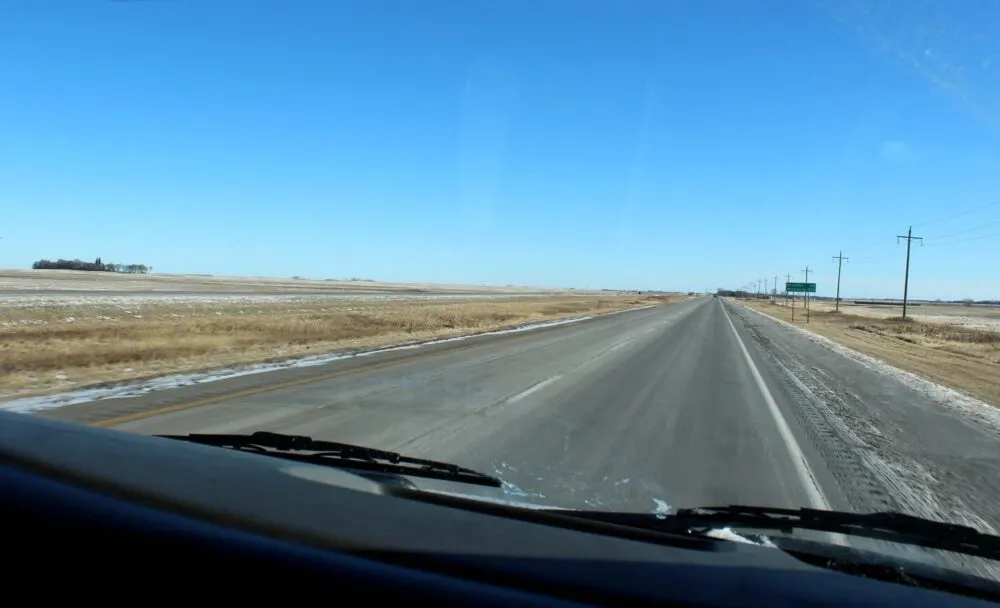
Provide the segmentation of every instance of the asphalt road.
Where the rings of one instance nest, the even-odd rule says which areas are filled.
[[[704,298],[476,344],[456,351],[435,353],[372,370],[362,370],[283,389],[247,394],[208,405],[122,423],[117,428],[144,433],[228,432],[275,431],[356,443],[450,461],[499,475],[514,486],[546,502],[568,506],[595,505],[648,512],[658,506],[731,503],[820,506],[790,454],[788,443],[741,347],[742,342],[718,299]],[[146,404],[135,414],[125,414],[118,419],[144,415]],[[147,403],[164,395],[148,395]],[[75,407],[51,412],[57,416]]]
[[[338,361],[322,366],[286,370],[46,411],[38,415],[96,423],[138,433],[243,432],[266,430],[367,445],[455,463],[501,476],[521,499],[559,506],[648,511],[670,507],[739,503],[791,507],[807,506],[863,511],[889,509],[1000,530],[1000,428],[992,417],[958,410],[945,397],[846,357],[806,335],[734,303],[713,298],[700,298],[536,331],[499,335]]]

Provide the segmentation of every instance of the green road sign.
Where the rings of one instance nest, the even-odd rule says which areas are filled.
[[[816,293],[816,283],[786,282],[785,288],[786,292],[793,292]]]

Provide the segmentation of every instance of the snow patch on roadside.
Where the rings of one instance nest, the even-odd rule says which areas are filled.
[[[399,344],[365,351],[344,352],[290,359],[285,361],[237,366],[206,372],[197,372],[167,376],[134,382],[127,382],[112,386],[92,388],[50,395],[23,398],[0,402],[0,411],[9,411],[17,413],[27,413],[102,400],[134,397],[155,391],[166,390],[284,369],[324,365],[338,360],[375,355],[393,351],[416,349],[431,345],[466,340],[479,337],[518,333],[580,322],[593,318],[598,315],[580,317],[532,324],[506,329],[433,340]],[[621,310],[598,316],[606,316],[651,308],[660,304]]]
[[[893,366],[879,359],[844,346],[832,340],[757,310],[746,307],[754,312],[797,331],[811,341],[856,362],[869,369],[896,380],[919,392],[931,400],[955,411],[971,420],[1000,434],[1000,409],[950,388],[940,385],[914,373]]]
[[[466,340],[478,337],[516,333],[575,323],[593,318],[593,315],[575,318],[527,325],[513,328],[426,341],[400,344],[366,351],[328,354],[292,359],[280,362],[255,364],[205,372],[198,372],[160,377],[148,380],[35,397],[29,397],[0,402],[0,410],[21,413],[27,413],[107,399],[134,397],[154,391],[171,389],[284,369],[317,366],[345,359],[370,356],[394,351],[415,349],[431,345]]]

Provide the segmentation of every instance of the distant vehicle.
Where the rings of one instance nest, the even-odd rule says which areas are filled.
[[[251,592],[289,591],[364,595],[372,605],[381,601],[448,605],[516,606],[786,605],[981,606],[1000,601],[1000,583],[873,550],[875,541],[1000,561],[1000,539],[969,528],[892,513],[862,513],[741,506],[720,506],[647,513],[575,510],[514,502],[501,479],[459,466],[366,447],[263,432],[246,435],[167,435],[151,437],[0,412],[0,512],[6,527],[19,533],[4,536],[4,549],[16,555],[59,554],[46,572],[55,579],[113,572],[121,578],[151,578],[151,563],[168,563],[178,570],[169,589],[188,594],[210,587],[230,593],[251,581]],[[14,560],[12,576],[29,575],[37,566],[30,560]],[[829,535],[851,539],[846,544],[826,542]]]
[[[718,296],[718,294],[713,294],[713,297],[717,298]]]

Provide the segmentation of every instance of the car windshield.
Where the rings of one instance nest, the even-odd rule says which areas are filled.
[[[997,534],[1000,529],[1000,288],[996,250],[1000,237],[1000,7],[992,2],[931,0],[665,1],[616,0],[492,1],[63,0],[0,5],[0,205],[0,409],[146,435],[281,433],[341,442],[457,465],[501,480],[500,489],[459,485],[451,490],[538,506],[663,515],[690,507],[736,505],[908,514]],[[969,559],[948,564],[1000,580],[1000,568]],[[900,553],[923,561],[925,551],[903,548]]]

